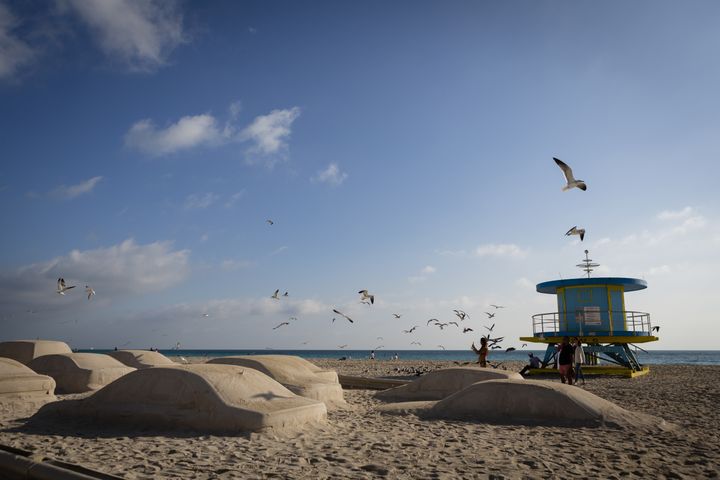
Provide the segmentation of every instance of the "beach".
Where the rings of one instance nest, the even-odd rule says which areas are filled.
[[[481,478],[636,478],[716,478],[720,469],[720,408],[720,366],[657,365],[647,375],[631,379],[616,377],[590,377],[582,388],[632,411],[655,415],[678,427],[671,429],[630,429],[486,424],[466,421],[426,420],[413,415],[387,415],[375,410],[383,403],[373,398],[373,390],[345,389],[346,408],[330,409],[326,423],[282,436],[266,433],[217,436],[188,431],[137,431],[126,428],[61,422],[25,425],[25,419],[34,412],[20,409],[0,412],[0,443],[34,452],[36,456],[57,459],[126,478],[313,478],[317,479],[374,478],[436,479]],[[336,370],[339,374],[372,377],[412,378],[415,370],[430,371],[454,366],[453,362],[406,360],[383,361],[314,359],[315,365]],[[523,364],[507,363],[502,366],[517,372]],[[77,395],[58,395],[59,399],[83,397]],[[542,381],[559,382],[553,375]]]

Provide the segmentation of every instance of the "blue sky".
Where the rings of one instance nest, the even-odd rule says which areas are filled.
[[[334,348],[342,343],[354,348],[404,349],[417,340],[427,347],[465,348],[483,332],[483,318],[490,302],[508,305],[496,318],[496,331],[511,339],[531,333],[531,314],[556,310],[553,297],[534,292],[536,282],[575,276],[585,247],[602,266],[597,274],[645,278],[650,288],[627,296],[628,309],[650,312],[662,336],[653,349],[717,349],[715,326],[720,305],[713,280],[720,265],[718,215],[720,75],[718,18],[720,6],[714,2],[238,2],[80,1],[0,2],[0,246],[0,339],[53,337],[80,347],[167,347],[178,342],[188,348]],[[429,317],[452,320],[455,307],[469,312],[476,336],[424,326]],[[563,158],[590,187],[562,193],[563,179],[551,157]],[[53,292],[59,275],[82,288],[89,283],[98,294],[88,302],[80,287],[63,297]],[[573,224],[588,229],[584,243],[563,235]],[[336,307],[357,319],[353,325],[330,322]],[[359,303],[359,289],[368,289],[378,297],[371,308]],[[278,301],[268,298],[277,287],[290,295]],[[290,316],[299,318],[289,326],[271,329]],[[412,337],[401,330],[421,324]]]

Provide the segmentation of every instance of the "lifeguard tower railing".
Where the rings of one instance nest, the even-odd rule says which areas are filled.
[[[624,311],[610,311],[598,312],[611,320],[603,325],[592,325],[584,321],[583,313],[561,312],[540,313],[532,316],[533,324],[533,333],[534,337],[559,336],[569,335],[574,336],[594,335],[611,336],[641,336],[650,335],[652,328],[649,312]]]

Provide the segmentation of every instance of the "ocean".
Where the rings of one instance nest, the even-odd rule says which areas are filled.
[[[370,350],[295,350],[261,349],[224,350],[206,349],[173,349],[158,351],[167,356],[206,357],[216,357],[238,355],[256,355],[261,354],[294,355],[304,358],[320,358],[339,359],[343,357],[350,359],[361,359],[368,358]],[[683,351],[663,350],[650,350],[646,353],[637,350],[637,356],[640,363],[649,365],[656,364],[713,365],[720,365],[720,351],[703,351],[687,350]],[[400,359],[411,360],[468,361],[477,361],[477,356],[468,350],[376,350],[376,360],[390,360],[393,355],[397,354]],[[499,351],[491,351],[489,357],[490,362],[517,361],[525,362],[530,352],[542,358],[545,350],[530,350],[524,349],[510,352]],[[109,350],[79,350],[86,352],[104,353]]]

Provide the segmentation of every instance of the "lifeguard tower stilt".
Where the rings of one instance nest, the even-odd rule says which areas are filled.
[[[585,259],[578,266],[586,272],[587,278],[546,281],[535,286],[538,293],[556,294],[558,311],[533,315],[533,337],[520,337],[525,342],[544,343],[548,345],[542,364],[543,369],[554,361],[556,354],[555,345],[561,343],[563,336],[577,337],[581,340],[589,365],[583,367],[584,374],[618,374],[632,377],[647,373],[649,369],[641,364],[630,347],[635,344],[657,341],[659,337],[653,336],[649,313],[626,310],[624,293],[647,288],[647,283],[640,279],[617,277],[601,277],[591,278],[590,274],[598,264],[593,263],[585,249]],[[600,365],[599,359],[610,364]],[[539,369],[529,373],[538,373]]]

